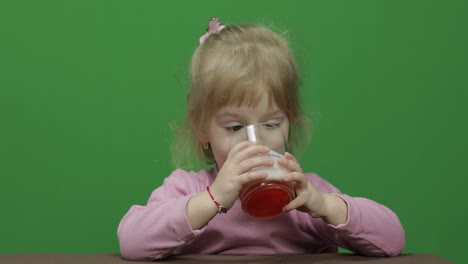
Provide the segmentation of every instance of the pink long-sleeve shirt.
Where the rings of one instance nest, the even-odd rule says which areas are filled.
[[[215,169],[203,170],[197,173],[177,170],[164,180],[163,185],[154,190],[146,206],[133,205],[121,221],[117,231],[122,257],[128,260],[152,260],[164,258],[172,254],[254,254],[258,255],[281,254],[318,253],[332,245],[343,247],[360,254],[372,256],[393,256],[401,253],[405,243],[404,231],[397,216],[387,207],[365,198],[351,197],[342,193],[329,183],[313,173],[306,174],[307,179],[321,192],[336,194],[344,200],[348,207],[348,218],[346,223],[336,226],[325,223],[322,219],[315,219],[305,213],[295,210],[271,219],[263,220],[251,218],[242,211],[239,198],[226,214],[216,215],[207,225],[200,229],[194,231],[188,221],[185,208],[188,201],[195,194],[206,190],[206,186],[212,185],[217,173]]]

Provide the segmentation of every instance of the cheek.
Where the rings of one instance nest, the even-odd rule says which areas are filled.
[[[229,145],[231,139],[227,136],[223,134],[223,131],[215,131],[217,132],[214,136],[210,137],[210,143],[213,154],[215,159],[219,169],[220,169],[226,160],[231,147]]]
[[[217,164],[218,168],[221,168],[225,162],[227,158],[228,153],[228,149],[215,144],[211,146],[213,147],[212,148],[213,154]]]

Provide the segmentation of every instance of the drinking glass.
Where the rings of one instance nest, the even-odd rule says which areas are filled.
[[[239,143],[247,140],[269,147],[270,150],[267,156],[275,161],[274,165],[270,167],[266,166],[257,167],[251,170],[261,170],[267,172],[268,176],[264,179],[250,182],[244,186],[239,195],[243,211],[248,215],[255,218],[266,219],[278,216],[283,213],[283,207],[296,197],[292,185],[283,181],[282,178],[289,171],[277,164],[278,159],[282,158],[287,149],[287,143],[284,134],[278,125],[274,124],[253,124],[241,128],[237,131],[233,132],[230,142],[230,148]]]

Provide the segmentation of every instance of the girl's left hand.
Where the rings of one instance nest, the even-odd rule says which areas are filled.
[[[286,152],[284,159],[279,159],[278,164],[290,171],[290,172],[283,177],[283,181],[291,183],[294,186],[296,194],[296,198],[283,208],[284,211],[288,212],[295,209],[305,212],[316,218],[326,216],[326,201],[324,193],[319,192],[306,178],[298,162],[290,153]]]

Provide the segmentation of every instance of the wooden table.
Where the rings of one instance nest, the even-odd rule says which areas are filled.
[[[406,254],[401,256],[388,258],[384,257],[380,258],[376,257],[367,257],[351,254],[295,254],[291,255],[273,255],[267,256],[247,255],[243,256],[223,255],[188,255],[172,256],[163,260],[156,261],[160,264],[170,263],[173,264],[181,263],[190,264],[211,264],[217,263],[240,264],[274,264],[278,263],[285,264],[296,264],[325,263],[329,264],[338,263],[362,263],[371,264],[375,263],[382,264],[444,264],[451,263],[435,255],[423,254]],[[3,264],[119,264],[142,263],[140,262],[128,261],[124,260],[117,254],[5,254],[0,256],[0,263]]]

